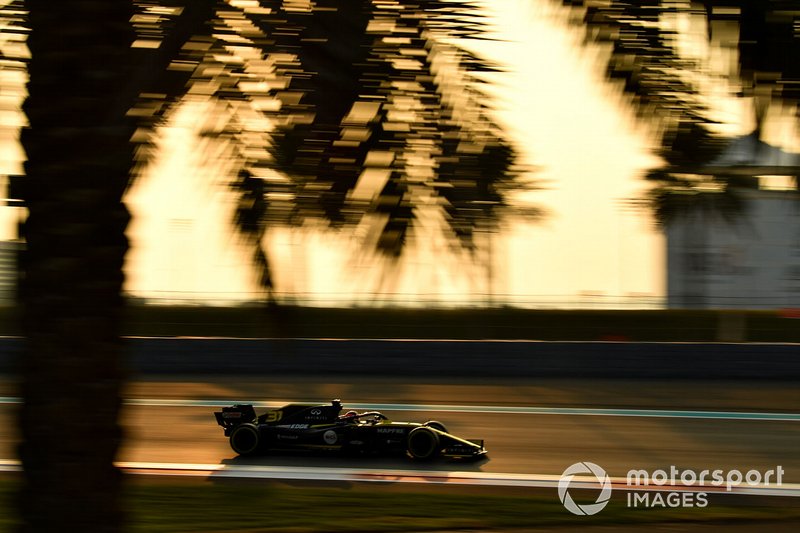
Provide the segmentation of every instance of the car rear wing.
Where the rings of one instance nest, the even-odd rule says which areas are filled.
[[[232,428],[243,423],[254,422],[256,419],[256,413],[254,407],[249,404],[239,404],[228,407],[223,407],[222,411],[214,412],[217,423],[224,428],[227,435]]]

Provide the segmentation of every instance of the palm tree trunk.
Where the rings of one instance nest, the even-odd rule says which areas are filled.
[[[20,136],[28,157],[23,195],[29,215],[24,227],[26,247],[21,263],[20,295],[27,346],[21,362],[23,404],[19,416],[22,440],[19,451],[25,474],[19,502],[23,531],[117,531],[121,528],[120,475],[113,463],[121,439],[118,417],[124,370],[123,346],[119,336],[123,258],[128,246],[125,231],[129,216],[121,198],[127,186],[133,153],[129,141],[133,131],[126,115],[132,100],[131,75],[132,11],[130,0],[28,0],[30,33],[29,96],[24,106],[30,125]]]

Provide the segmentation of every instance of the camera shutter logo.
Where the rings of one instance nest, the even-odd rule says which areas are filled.
[[[558,487],[559,498],[566,509],[576,515],[593,515],[599,513],[608,503],[610,499],[612,490],[612,485],[609,477],[603,468],[591,462],[583,462],[573,464],[566,469],[559,480]],[[577,504],[568,492],[569,486],[575,475],[593,475],[601,486],[601,491],[595,503],[589,504]]]

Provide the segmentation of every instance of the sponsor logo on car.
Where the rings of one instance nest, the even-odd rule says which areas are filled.
[[[326,444],[332,445],[336,443],[338,439],[338,436],[335,431],[331,430],[327,430],[323,435],[323,438]]]
[[[405,430],[404,428],[378,428],[377,431],[378,433],[389,434],[402,434],[406,431]]]

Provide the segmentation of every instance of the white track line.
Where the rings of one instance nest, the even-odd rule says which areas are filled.
[[[346,403],[347,408],[362,410],[428,412],[451,413],[519,414],[536,415],[564,415],[675,418],[684,418],[730,420],[799,421],[800,413],[750,412],[693,410],[626,409],[608,408],[573,408],[526,406],[447,405],[443,404],[360,403]],[[127,399],[125,404],[139,406],[163,406],[216,407],[241,403],[249,403],[258,408],[277,408],[288,402],[245,401],[170,399],[142,399]],[[315,402],[297,402],[301,403],[317,403]]]
[[[577,408],[530,406],[505,406],[426,404],[378,403],[346,403],[347,408],[363,410],[457,413],[548,415],[632,417],[732,420],[800,422],[800,413],[725,411],[689,410],[634,409],[610,408]],[[250,404],[257,408],[278,408],[290,402],[262,401],[249,399],[175,399],[153,398],[131,398],[123,401],[127,405],[145,407],[192,407],[215,408],[236,404]],[[22,401],[17,397],[0,397],[0,404],[18,404]],[[296,403],[320,403],[316,401],[299,401]]]
[[[412,470],[372,470],[344,468],[290,467],[257,465],[196,464],[145,462],[118,462],[117,466],[128,474],[171,476],[181,476],[213,478],[345,482],[366,482],[428,484],[541,488],[557,488],[560,475]],[[664,485],[649,484],[628,485],[625,477],[611,477],[614,490],[632,491],[679,492],[701,492],[761,496],[800,497],[800,484],[795,483],[747,485],[732,486],[730,491],[724,486],[694,484],[689,486],[670,480]],[[597,489],[597,480],[592,477],[574,476],[570,485],[575,488]],[[21,472],[19,461],[0,460],[0,472]]]
[[[574,407],[550,407],[524,406],[420,404],[385,403],[346,403],[347,408],[377,411],[407,411],[437,413],[471,413],[533,415],[606,416],[652,418],[689,418],[710,420],[754,420],[788,422],[800,422],[800,413],[765,413],[741,411],[710,411],[655,409],[629,409]],[[125,405],[141,407],[200,407],[215,408],[240,403],[263,409],[281,407],[288,402],[282,402],[241,399],[211,400],[184,398],[179,399],[167,398],[129,398],[124,401]],[[0,396],[0,404],[20,404],[22,399],[14,396]],[[296,403],[320,403],[317,401],[299,401]]]

